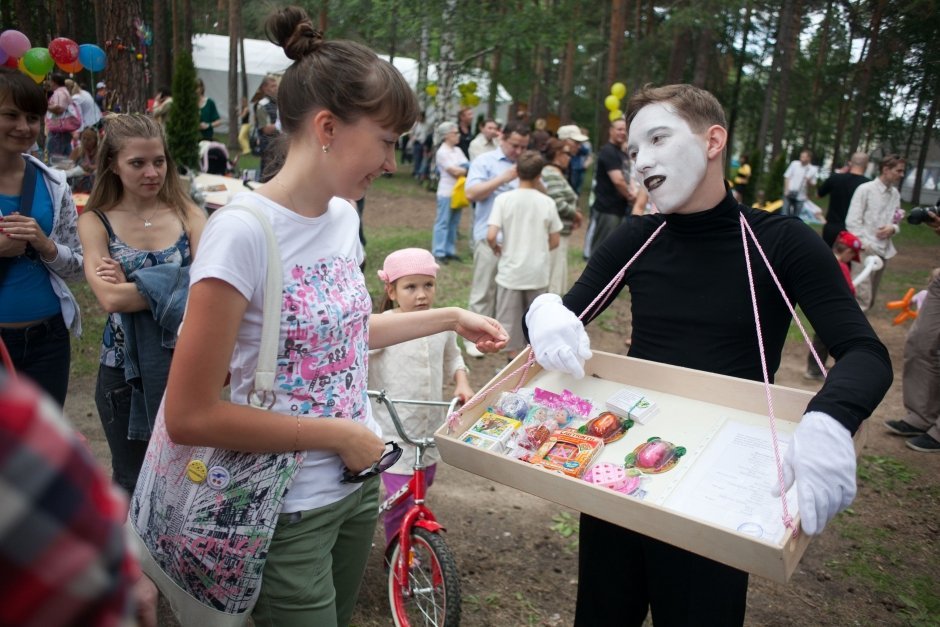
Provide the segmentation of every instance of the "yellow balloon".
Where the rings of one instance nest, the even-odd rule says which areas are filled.
[[[425,91],[428,96],[435,97],[438,91],[438,88],[436,84],[430,84],[426,86]]]
[[[612,122],[623,118],[623,112],[618,107],[618,109],[610,111],[609,116],[609,120]]]
[[[611,94],[619,99],[625,98],[627,92],[627,88],[624,84],[620,82],[615,82],[611,87]]]
[[[620,99],[613,95],[608,95],[604,101],[605,107],[610,111],[614,111],[620,109]]]
[[[31,73],[30,71],[26,69],[23,58],[20,58],[17,63],[19,70],[31,78],[35,83],[40,84],[44,81],[44,75],[40,75]]]

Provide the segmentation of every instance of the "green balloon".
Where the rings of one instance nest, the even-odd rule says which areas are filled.
[[[31,74],[43,76],[50,72],[53,68],[55,63],[50,54],[47,48],[35,47],[26,52],[23,57],[23,62],[25,67]]]

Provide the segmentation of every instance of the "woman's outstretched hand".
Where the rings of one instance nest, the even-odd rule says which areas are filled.
[[[465,339],[475,344],[477,349],[484,353],[494,353],[504,348],[510,338],[503,327],[495,319],[458,308],[458,316],[455,331]]]

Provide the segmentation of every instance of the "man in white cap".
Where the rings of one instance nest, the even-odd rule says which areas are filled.
[[[592,162],[592,147],[588,137],[584,131],[575,124],[561,126],[558,130],[557,135],[560,140],[568,140],[575,143],[567,174],[568,181],[575,193],[579,195],[585,172]]]

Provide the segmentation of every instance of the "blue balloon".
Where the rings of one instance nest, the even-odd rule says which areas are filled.
[[[93,72],[100,72],[106,67],[107,63],[106,54],[99,46],[92,44],[81,44],[79,47],[79,61],[85,68]]]

